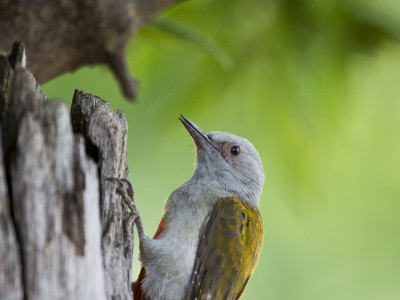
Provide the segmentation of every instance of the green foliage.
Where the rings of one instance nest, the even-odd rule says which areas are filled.
[[[136,190],[136,200],[149,235],[156,230],[164,200],[170,192],[191,176],[193,169],[193,152],[190,138],[176,118],[182,113],[207,130],[229,131],[248,138],[260,151],[265,166],[266,186],[261,200],[266,229],[266,237],[260,263],[243,298],[252,299],[395,300],[400,296],[400,241],[399,237],[400,215],[400,84],[399,5],[390,0],[380,1],[264,1],[194,1],[184,3],[141,31],[132,41],[128,53],[132,68],[141,85],[138,104],[132,105],[124,100],[109,72],[100,67],[83,69],[72,75],[65,75],[45,85],[44,90],[51,97],[71,99],[74,89],[79,88],[109,100],[113,107],[123,109],[129,118],[129,165]],[[221,68],[230,59],[232,68]]]
[[[162,19],[157,19],[152,22],[151,25],[169,34],[185,41],[193,44],[202,50],[207,52],[214,56],[216,60],[220,63],[221,67],[227,70],[231,69],[233,63],[231,58],[229,54],[218,43],[214,41],[209,37],[205,35],[201,32],[188,27],[187,25],[181,24],[174,22],[167,18],[160,18]]]

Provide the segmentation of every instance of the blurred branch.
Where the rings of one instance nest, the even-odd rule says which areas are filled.
[[[25,44],[29,58],[27,66],[35,75],[40,83],[42,83],[67,72],[73,71],[85,65],[106,64],[112,69],[126,97],[133,100],[137,91],[136,82],[129,73],[125,58],[125,46],[131,35],[139,29],[141,25],[167,6],[177,1],[175,0],[158,0],[154,1],[140,0],[107,0],[103,1],[95,0],[52,1],[48,0],[16,1],[8,0],[0,0],[0,51],[7,51],[12,43],[16,40],[22,40]]]

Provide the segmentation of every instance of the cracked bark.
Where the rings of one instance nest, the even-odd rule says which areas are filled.
[[[126,153],[127,123],[123,112],[114,112],[104,100],[80,91],[75,92],[71,113],[60,100],[48,101],[31,73],[24,68],[22,61],[23,46],[18,43],[10,57],[0,55],[0,256],[2,260],[0,267],[0,299],[131,299],[132,230],[125,230],[127,222],[127,211],[115,189],[114,183],[103,180],[108,177],[127,178]]]

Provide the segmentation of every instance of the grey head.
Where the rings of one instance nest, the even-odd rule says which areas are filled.
[[[196,170],[193,179],[201,180],[214,191],[222,196],[234,196],[259,208],[260,196],[264,183],[264,174],[261,159],[256,149],[248,140],[230,133],[222,132],[205,132],[193,122],[181,115],[180,119],[183,124],[195,142],[196,148]]]

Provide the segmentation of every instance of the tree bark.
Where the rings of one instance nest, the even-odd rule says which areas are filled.
[[[127,178],[126,153],[127,123],[123,112],[114,112],[107,103],[99,98],[79,91],[75,92],[70,115],[65,104],[58,100],[48,101],[31,73],[24,68],[23,57],[24,48],[20,43],[14,49],[10,56],[0,56],[0,213],[0,299],[130,299],[131,267],[133,243],[132,228],[128,228],[128,212],[116,191],[115,183],[104,180],[109,177]]]

